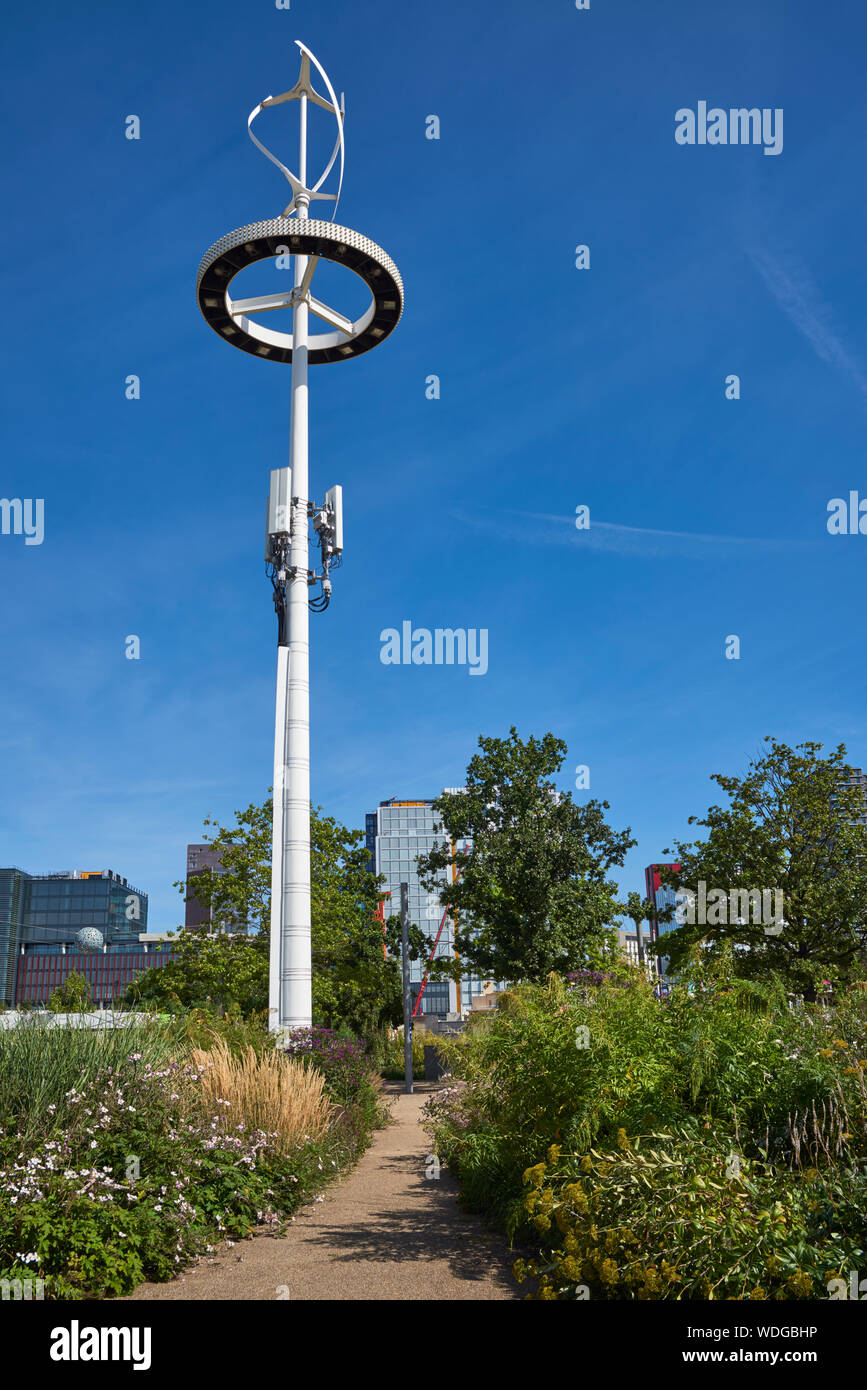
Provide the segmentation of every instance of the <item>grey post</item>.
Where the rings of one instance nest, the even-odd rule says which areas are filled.
[[[400,907],[402,942],[402,966],[405,1064],[405,1094],[413,1094],[412,1022],[409,949],[409,928],[408,883],[400,883]]]

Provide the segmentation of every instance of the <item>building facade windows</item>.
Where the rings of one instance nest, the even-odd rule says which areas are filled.
[[[444,915],[437,892],[425,889],[418,880],[417,859],[437,845],[448,843],[431,801],[406,801],[395,799],[380,803],[379,809],[365,816],[365,833],[372,871],[383,876],[386,894],[385,916],[398,915],[400,910],[400,884],[407,882],[410,923],[419,927],[429,940],[431,951],[436,941],[435,959],[454,956],[454,927],[451,918]],[[428,980],[422,996],[421,1014],[441,1017],[467,1013],[475,996],[482,993],[485,981],[467,971],[456,981]],[[410,978],[414,1004],[421,987],[430,951],[425,958],[410,963]],[[471,841],[458,841],[455,847],[458,856],[471,848]],[[446,883],[447,870],[439,875],[440,882]]]

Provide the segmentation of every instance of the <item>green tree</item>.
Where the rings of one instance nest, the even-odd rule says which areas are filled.
[[[569,793],[559,792],[550,778],[563,766],[566,744],[551,733],[522,742],[513,726],[508,739],[479,738],[479,749],[468,765],[464,791],[444,794],[434,804],[442,822],[444,841],[419,860],[419,873],[427,888],[438,890],[441,904],[455,914],[457,948],[476,973],[502,981],[543,980],[550,971],[564,972],[587,961],[587,954],[605,941],[606,928],[618,917],[617,885],[606,876],[611,868],[622,863],[629,848],[636,843],[627,832],[614,832],[603,817],[609,803],[593,800],[578,806]],[[467,855],[454,851],[457,840],[473,842]]]
[[[48,1004],[50,1010],[57,1013],[64,1012],[76,1013],[86,1011],[91,1003],[91,987],[85,976],[73,970],[51,995]]]
[[[223,827],[208,818],[204,824],[217,830],[206,839],[220,856],[221,873],[207,869],[195,877],[193,894],[204,907],[211,909],[215,931],[183,931],[171,944],[179,959],[145,973],[131,986],[130,1000],[174,1003],[186,1007],[210,1003],[226,1008],[236,1005],[246,1014],[268,1010],[268,991],[271,879],[272,802],[270,796],[260,805],[252,804],[237,813],[235,826]],[[311,809],[311,894],[313,1002],[315,1022],[325,1026],[344,1025],[363,1035],[402,1017],[400,966],[383,954],[384,928],[373,918],[381,893],[379,880],[368,868],[369,857],[362,832],[349,830],[319,808]],[[237,923],[247,923],[251,934],[230,930]],[[185,894],[186,884],[176,885]]]
[[[661,869],[662,881],[699,895],[701,883],[709,899],[705,921],[685,922],[665,935],[664,950],[676,972],[699,941],[713,954],[724,942],[735,945],[735,968],[740,978],[778,976],[789,989],[813,1001],[822,978],[845,981],[855,978],[867,949],[867,827],[858,823],[865,811],[863,792],[849,781],[854,770],[846,761],[845,744],[822,757],[823,744],[808,741],[793,748],[768,736],[768,749],[750,762],[745,777],[712,775],[729,799],[728,807],[711,806],[704,818],[690,817],[689,823],[707,828],[706,840],[674,843],[681,870]],[[748,901],[749,891],[767,893],[762,921],[757,896]],[[768,920],[775,905],[782,920]],[[678,920],[687,915],[686,905],[681,907]]]
[[[630,891],[626,902],[620,906],[625,916],[633,922],[636,932],[639,965],[643,968],[645,963],[645,955],[642,928],[644,920],[653,920],[656,916],[656,905],[635,891]]]
[[[128,987],[126,998],[130,1004],[181,1009],[212,1007],[225,1012],[238,1008],[244,1016],[268,1011],[268,937],[264,934],[207,934],[200,932],[182,931],[170,938],[166,948],[158,946],[156,950],[169,949],[176,953],[176,958],[142,973]]]

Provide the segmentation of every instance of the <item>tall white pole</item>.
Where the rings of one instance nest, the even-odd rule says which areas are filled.
[[[273,471],[265,554],[274,588],[279,627],[274,753],[269,1018],[271,1030],[283,1033],[312,1024],[309,717],[309,586],[308,364],[334,361],[335,336],[340,360],[372,349],[396,327],[403,310],[403,284],[396,266],[376,243],[334,223],[344,174],[343,108],[323,67],[304,44],[295,41],[302,54],[299,78],[291,90],[261,101],[249,115],[246,128],[255,146],[285,174],[293,192],[292,202],[278,218],[240,228],[211,246],[200,264],[196,289],[200,310],[213,329],[237,348],[292,365],[289,467]],[[309,281],[319,259],[354,268],[372,294],[370,309],[356,323],[314,299],[315,314],[337,332],[309,335]],[[304,226],[310,253],[294,256],[293,294],[233,300],[228,289],[243,260],[249,264],[292,253],[278,244]],[[297,177],[253,134],[252,123],[265,108],[300,101],[300,157]],[[323,612],[331,597],[330,567],[342,552],[342,489],[334,486],[314,521],[322,552],[322,569],[313,582],[322,586],[313,607]],[[331,112],[337,123],[337,142],[317,184],[307,185],[307,120],[310,101]],[[275,299],[292,305],[292,333],[266,330],[251,315],[276,308]],[[315,221],[307,228],[311,196],[335,201],[331,223]],[[335,194],[319,192],[340,154],[340,171]],[[327,87],[327,99],[312,86],[311,63]],[[288,522],[279,510],[285,505],[287,475],[292,475]]]
[[[281,1011],[281,969],[283,896],[282,892],[285,777],[288,668],[288,646],[277,645],[277,667],[273,791],[271,902],[269,975],[269,1026],[273,1029],[280,1027]]]
[[[310,862],[308,514],[308,305],[300,302],[293,307],[293,337],[290,432],[290,461],[293,499],[288,598],[288,634],[289,648],[286,732],[281,937],[281,994],[279,1024],[284,1030],[312,1025],[312,990]],[[307,140],[307,96],[300,96],[300,183],[306,188]],[[308,257],[295,256],[295,288],[300,287],[306,273]],[[298,220],[307,218],[308,198],[299,193],[296,200]]]

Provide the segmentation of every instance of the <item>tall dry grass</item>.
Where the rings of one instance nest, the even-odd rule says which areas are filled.
[[[278,1134],[280,1146],[284,1152],[297,1148],[307,1139],[317,1141],[323,1137],[331,1121],[332,1105],[324,1091],[325,1081],[321,1073],[275,1051],[259,1056],[251,1045],[236,1055],[222,1038],[206,1050],[197,1048],[192,1051],[193,1064],[202,1072],[203,1091],[210,1099],[228,1102],[226,1113],[233,1127],[242,1122],[249,1128]]]

